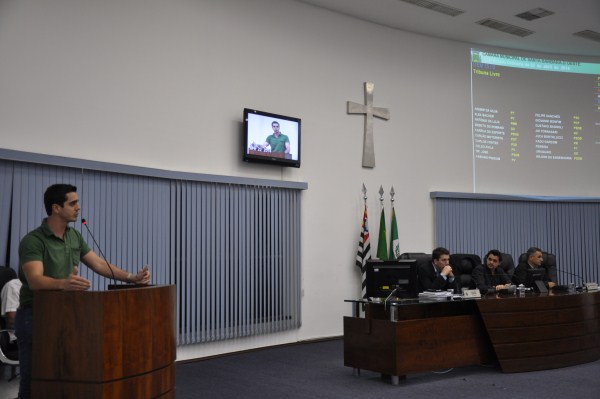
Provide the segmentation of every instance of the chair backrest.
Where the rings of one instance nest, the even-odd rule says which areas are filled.
[[[505,253],[501,253],[502,257],[502,260],[499,266],[500,267],[504,270],[509,277],[512,277],[514,273],[515,267],[514,261],[512,255]]]
[[[450,265],[452,266],[455,277],[458,276],[460,287],[469,288],[474,288],[474,283],[471,276],[473,269],[477,266],[481,264],[481,259],[479,255],[473,254],[450,254]]]
[[[399,259],[414,259],[416,260],[416,264],[418,265],[425,262],[431,262],[431,254],[428,254],[420,252],[411,253],[409,252],[405,252],[405,253],[400,254]]]

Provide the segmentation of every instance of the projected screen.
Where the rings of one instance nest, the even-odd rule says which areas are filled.
[[[600,195],[600,64],[577,62],[555,59],[532,58],[471,49],[472,130],[473,150],[474,192],[480,192],[549,195]]]

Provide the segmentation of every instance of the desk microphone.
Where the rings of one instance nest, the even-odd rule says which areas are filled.
[[[564,275],[575,277],[581,281],[581,286],[576,287],[579,288],[580,288],[584,286],[585,284],[583,277],[577,274],[567,271],[560,269],[557,270]]]
[[[401,287],[397,286],[390,292],[390,293],[386,298],[384,301],[384,308],[385,310],[388,301],[398,290]]]
[[[114,284],[116,285],[116,280],[113,269],[112,268],[106,258],[103,252],[94,237],[94,236],[89,228],[87,224],[87,220],[83,218],[82,217],[81,221],[83,225],[84,225],[92,239],[96,247],[102,256],[102,257],[106,263],[111,274],[112,279]]]

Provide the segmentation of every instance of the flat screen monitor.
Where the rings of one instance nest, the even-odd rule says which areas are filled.
[[[301,119],[294,117],[277,114],[245,108],[244,117],[243,160],[246,162],[255,162],[283,166],[300,167],[301,157]]]
[[[418,296],[416,259],[399,259],[386,261],[376,260],[369,260],[366,264],[366,293],[367,297],[386,298],[395,289],[397,289],[395,296],[402,298],[415,298]]]
[[[545,287],[545,282],[546,270],[542,267],[537,268],[533,268],[527,269],[527,274],[525,284],[526,287],[530,287],[534,288],[538,292],[547,292],[547,289]]]

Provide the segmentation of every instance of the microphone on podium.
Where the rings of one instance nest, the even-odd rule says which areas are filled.
[[[112,268],[106,258],[103,252],[94,237],[94,236],[89,228],[87,224],[87,220],[83,218],[82,217],[81,221],[83,225],[84,225],[92,239],[96,247],[100,253],[102,257],[106,263],[109,270],[110,271],[112,280],[115,285],[117,284],[113,269]]]

